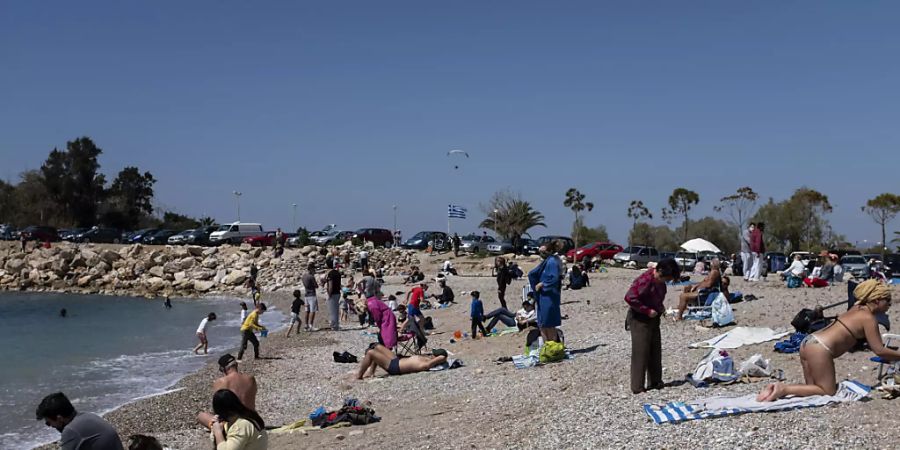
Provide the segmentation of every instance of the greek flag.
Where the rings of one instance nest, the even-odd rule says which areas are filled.
[[[448,218],[465,219],[467,210],[463,207],[450,204],[452,205],[448,205]]]

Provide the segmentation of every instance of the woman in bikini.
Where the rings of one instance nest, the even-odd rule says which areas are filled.
[[[887,312],[891,305],[891,296],[890,287],[875,280],[867,280],[856,287],[854,292],[857,302],[852,309],[842,314],[828,327],[810,335],[801,343],[800,356],[806,383],[790,385],[781,383],[767,385],[757,397],[757,401],[772,401],[790,395],[803,397],[817,395],[834,395],[836,391],[836,378],[834,360],[848,351],[860,340],[866,340],[869,346],[876,355],[887,360],[900,360],[900,351],[889,349],[883,345],[875,314]]]

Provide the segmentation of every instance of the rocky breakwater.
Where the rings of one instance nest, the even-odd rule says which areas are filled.
[[[48,248],[40,248],[28,253],[12,251],[0,255],[0,290],[27,290],[147,296],[171,295],[192,296],[207,294],[246,294],[245,282],[249,278],[251,265],[255,264],[258,269],[257,281],[262,291],[293,289],[300,285],[300,278],[308,264],[312,262],[322,269],[329,254],[346,265],[358,259],[358,252],[363,249],[348,244],[330,248],[308,246],[297,249],[286,249],[281,256],[275,258],[272,251],[244,244],[239,247],[159,246],[143,246],[139,244],[124,246],[61,243]],[[370,267],[382,269],[386,275],[398,274],[419,262],[415,251],[396,249],[368,249]],[[352,269],[344,268],[346,277]]]

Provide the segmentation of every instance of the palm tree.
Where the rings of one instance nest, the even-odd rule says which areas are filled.
[[[491,202],[494,209],[488,215],[479,225],[480,228],[489,229],[493,231],[503,238],[511,240],[518,251],[518,243],[522,235],[526,234],[529,229],[537,226],[546,227],[543,222],[544,216],[539,212],[533,209],[529,202],[513,196],[508,196],[501,198],[495,197]]]
[[[584,202],[585,196],[581,192],[574,188],[569,188],[566,192],[565,197],[564,206],[572,210],[575,216],[575,223],[578,224],[579,214],[580,212],[586,210],[591,212],[594,206],[592,202]],[[578,237],[577,228],[576,228],[575,236],[573,236],[575,247],[577,249],[579,244]]]

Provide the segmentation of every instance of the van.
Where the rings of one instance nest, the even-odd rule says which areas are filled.
[[[215,231],[210,234],[209,239],[210,243],[214,245],[226,244],[226,243],[239,245],[245,237],[249,237],[264,234],[261,224],[255,223],[248,223],[234,222],[234,223],[222,225]]]

